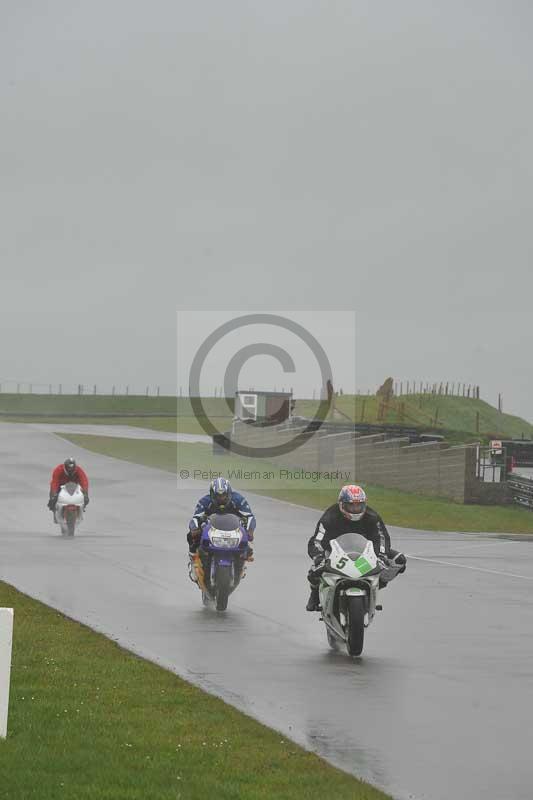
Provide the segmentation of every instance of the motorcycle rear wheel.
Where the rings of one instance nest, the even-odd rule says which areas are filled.
[[[359,656],[362,652],[364,644],[364,616],[365,612],[364,605],[364,598],[359,596],[348,597],[347,614],[347,648],[349,656]]]
[[[216,603],[216,611],[225,611],[227,608],[228,598],[230,593],[231,573],[229,566],[223,565],[225,566],[218,566],[216,572],[216,587],[215,591]]]

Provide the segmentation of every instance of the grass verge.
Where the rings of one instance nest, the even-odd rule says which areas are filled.
[[[442,498],[436,498],[408,493],[382,487],[365,485],[371,505],[377,508],[388,524],[424,530],[533,534],[533,513],[515,506],[462,505]],[[268,482],[259,478],[233,478],[232,471],[239,469],[248,469],[251,473],[258,470],[258,460],[237,459],[226,456],[213,456],[210,445],[179,443],[178,448],[180,465],[186,465],[192,476],[208,480],[207,471],[217,470],[231,478],[237,488],[263,494],[282,500],[320,509],[335,501],[339,487],[323,481],[315,484],[308,481],[298,481],[298,488],[283,488],[275,483],[269,488]],[[176,445],[170,442],[78,435],[61,435],[76,444],[91,451],[175,473],[177,469]],[[269,464],[261,458],[261,470],[279,472],[279,465]],[[195,475],[195,470],[199,472],[205,470],[206,476]]]
[[[13,800],[72,798],[78,800],[200,800],[211,797],[220,800],[263,800],[274,798],[297,800],[328,795],[351,800],[385,800],[387,796],[337,769],[230,706],[187,683],[171,673],[125,651],[111,641],[0,582],[0,606],[15,608],[11,698],[8,739],[0,742],[0,797]]]

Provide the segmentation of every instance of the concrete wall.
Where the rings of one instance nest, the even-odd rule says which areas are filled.
[[[386,434],[380,434],[359,436],[350,432],[335,434],[320,431],[315,434],[310,434],[303,445],[284,455],[269,458],[277,463],[313,470],[329,470],[333,468],[349,472],[352,481],[373,484],[409,492],[448,498],[461,503],[497,503],[508,502],[506,484],[486,484],[476,478],[476,448],[471,446],[458,446],[450,447],[440,442],[410,444],[407,438],[386,438]],[[297,431],[284,425],[261,428],[239,424],[235,432],[235,441],[260,448],[275,446],[293,439]]]

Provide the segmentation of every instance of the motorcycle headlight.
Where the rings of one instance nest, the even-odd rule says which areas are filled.
[[[237,529],[233,531],[222,531],[214,529],[209,530],[209,538],[211,542],[215,547],[224,548],[236,548],[240,543],[242,536],[241,532]]]

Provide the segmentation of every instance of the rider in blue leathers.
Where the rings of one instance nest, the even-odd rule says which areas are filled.
[[[249,540],[253,542],[256,521],[249,504],[244,496],[233,490],[228,480],[224,478],[217,478],[211,482],[209,493],[199,499],[196,505],[193,516],[189,523],[189,529],[187,535],[187,540],[189,544],[189,557],[192,558],[200,543],[202,527],[212,513],[234,514],[240,517],[248,534]],[[247,560],[253,560],[253,550],[249,546]]]

